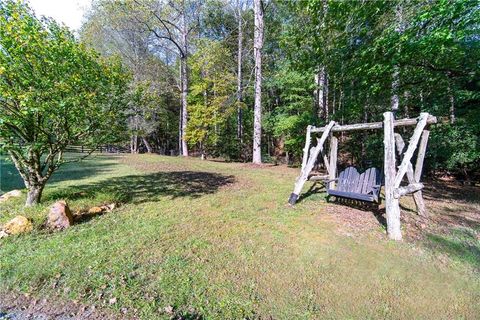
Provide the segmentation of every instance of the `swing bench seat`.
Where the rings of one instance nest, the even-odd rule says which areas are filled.
[[[380,170],[373,167],[369,168],[364,172],[360,174],[356,167],[348,167],[340,173],[338,178],[336,179],[326,181],[328,184],[327,192],[328,196],[332,196],[357,200],[362,201],[379,203],[379,196],[382,182]],[[331,182],[336,181],[336,188],[330,188]]]

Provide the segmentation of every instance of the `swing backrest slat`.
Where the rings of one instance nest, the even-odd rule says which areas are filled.
[[[360,174],[355,167],[351,166],[340,172],[337,185],[335,190],[329,190],[329,193],[339,195],[343,197],[348,197],[361,200],[367,196],[371,197],[373,200],[378,198],[381,182],[381,175],[378,169],[373,167],[369,168],[364,172]],[[356,195],[361,195],[361,197],[356,197]]]

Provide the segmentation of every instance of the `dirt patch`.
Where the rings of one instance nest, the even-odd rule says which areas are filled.
[[[109,320],[118,319],[120,315],[115,315],[109,311],[103,310],[95,306],[90,306],[79,303],[75,301],[67,303],[52,299],[39,299],[22,294],[11,294],[0,293],[0,318],[11,319],[16,319],[20,320],[27,319],[41,320],[54,319],[67,320],[65,319],[86,320],[94,319]],[[138,319],[128,314],[128,310],[124,310],[125,313],[120,316],[123,319]]]
[[[356,237],[370,235],[380,238],[385,238],[385,230],[381,221],[383,218],[377,209],[370,208],[364,208],[341,203],[328,203],[325,207],[325,211],[328,215],[328,219],[334,221],[337,226],[337,233],[351,237]]]

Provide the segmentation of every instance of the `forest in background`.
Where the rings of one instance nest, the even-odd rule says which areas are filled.
[[[473,178],[480,166],[480,48],[479,43],[480,9],[477,1],[426,1],[226,0],[168,0],[96,0],[88,14],[80,33],[80,40],[106,56],[118,56],[132,75],[129,87],[129,98],[125,113],[128,128],[120,140],[129,145],[131,153],[146,152],[170,153],[208,157],[220,157],[234,161],[252,161],[254,145],[254,132],[260,133],[254,122],[259,62],[261,85],[261,121],[261,153],[263,162],[280,161],[294,164],[300,162],[307,124],[320,126],[331,120],[344,124],[361,122],[382,121],[382,112],[394,110],[397,118],[416,117],[423,110],[443,119],[442,124],[433,127],[426,166],[429,170],[454,173],[463,178]],[[341,161],[361,165],[366,161],[382,165],[382,138],[381,131],[349,134],[341,137]]]

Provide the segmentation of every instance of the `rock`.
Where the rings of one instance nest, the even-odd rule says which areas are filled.
[[[53,229],[64,229],[70,227],[73,223],[73,216],[66,202],[64,201],[58,201],[51,206],[50,211],[48,215],[47,226]]]
[[[100,214],[105,210],[101,207],[93,207],[88,210],[88,214]]]
[[[13,198],[19,197],[23,194],[22,193],[20,190],[13,190],[6,193],[1,196],[0,197],[0,203],[3,202],[7,201],[8,199]]]
[[[114,298],[109,299],[109,304],[112,305],[116,303],[117,302],[117,298],[116,297],[112,297]]]
[[[3,230],[6,234],[10,235],[14,235],[29,232],[33,229],[33,225],[32,224],[26,217],[22,216],[19,215],[14,218],[3,226]]]
[[[105,211],[109,212],[113,211],[116,207],[116,204],[114,203],[110,203],[112,204],[109,204],[101,206],[101,208]]]

